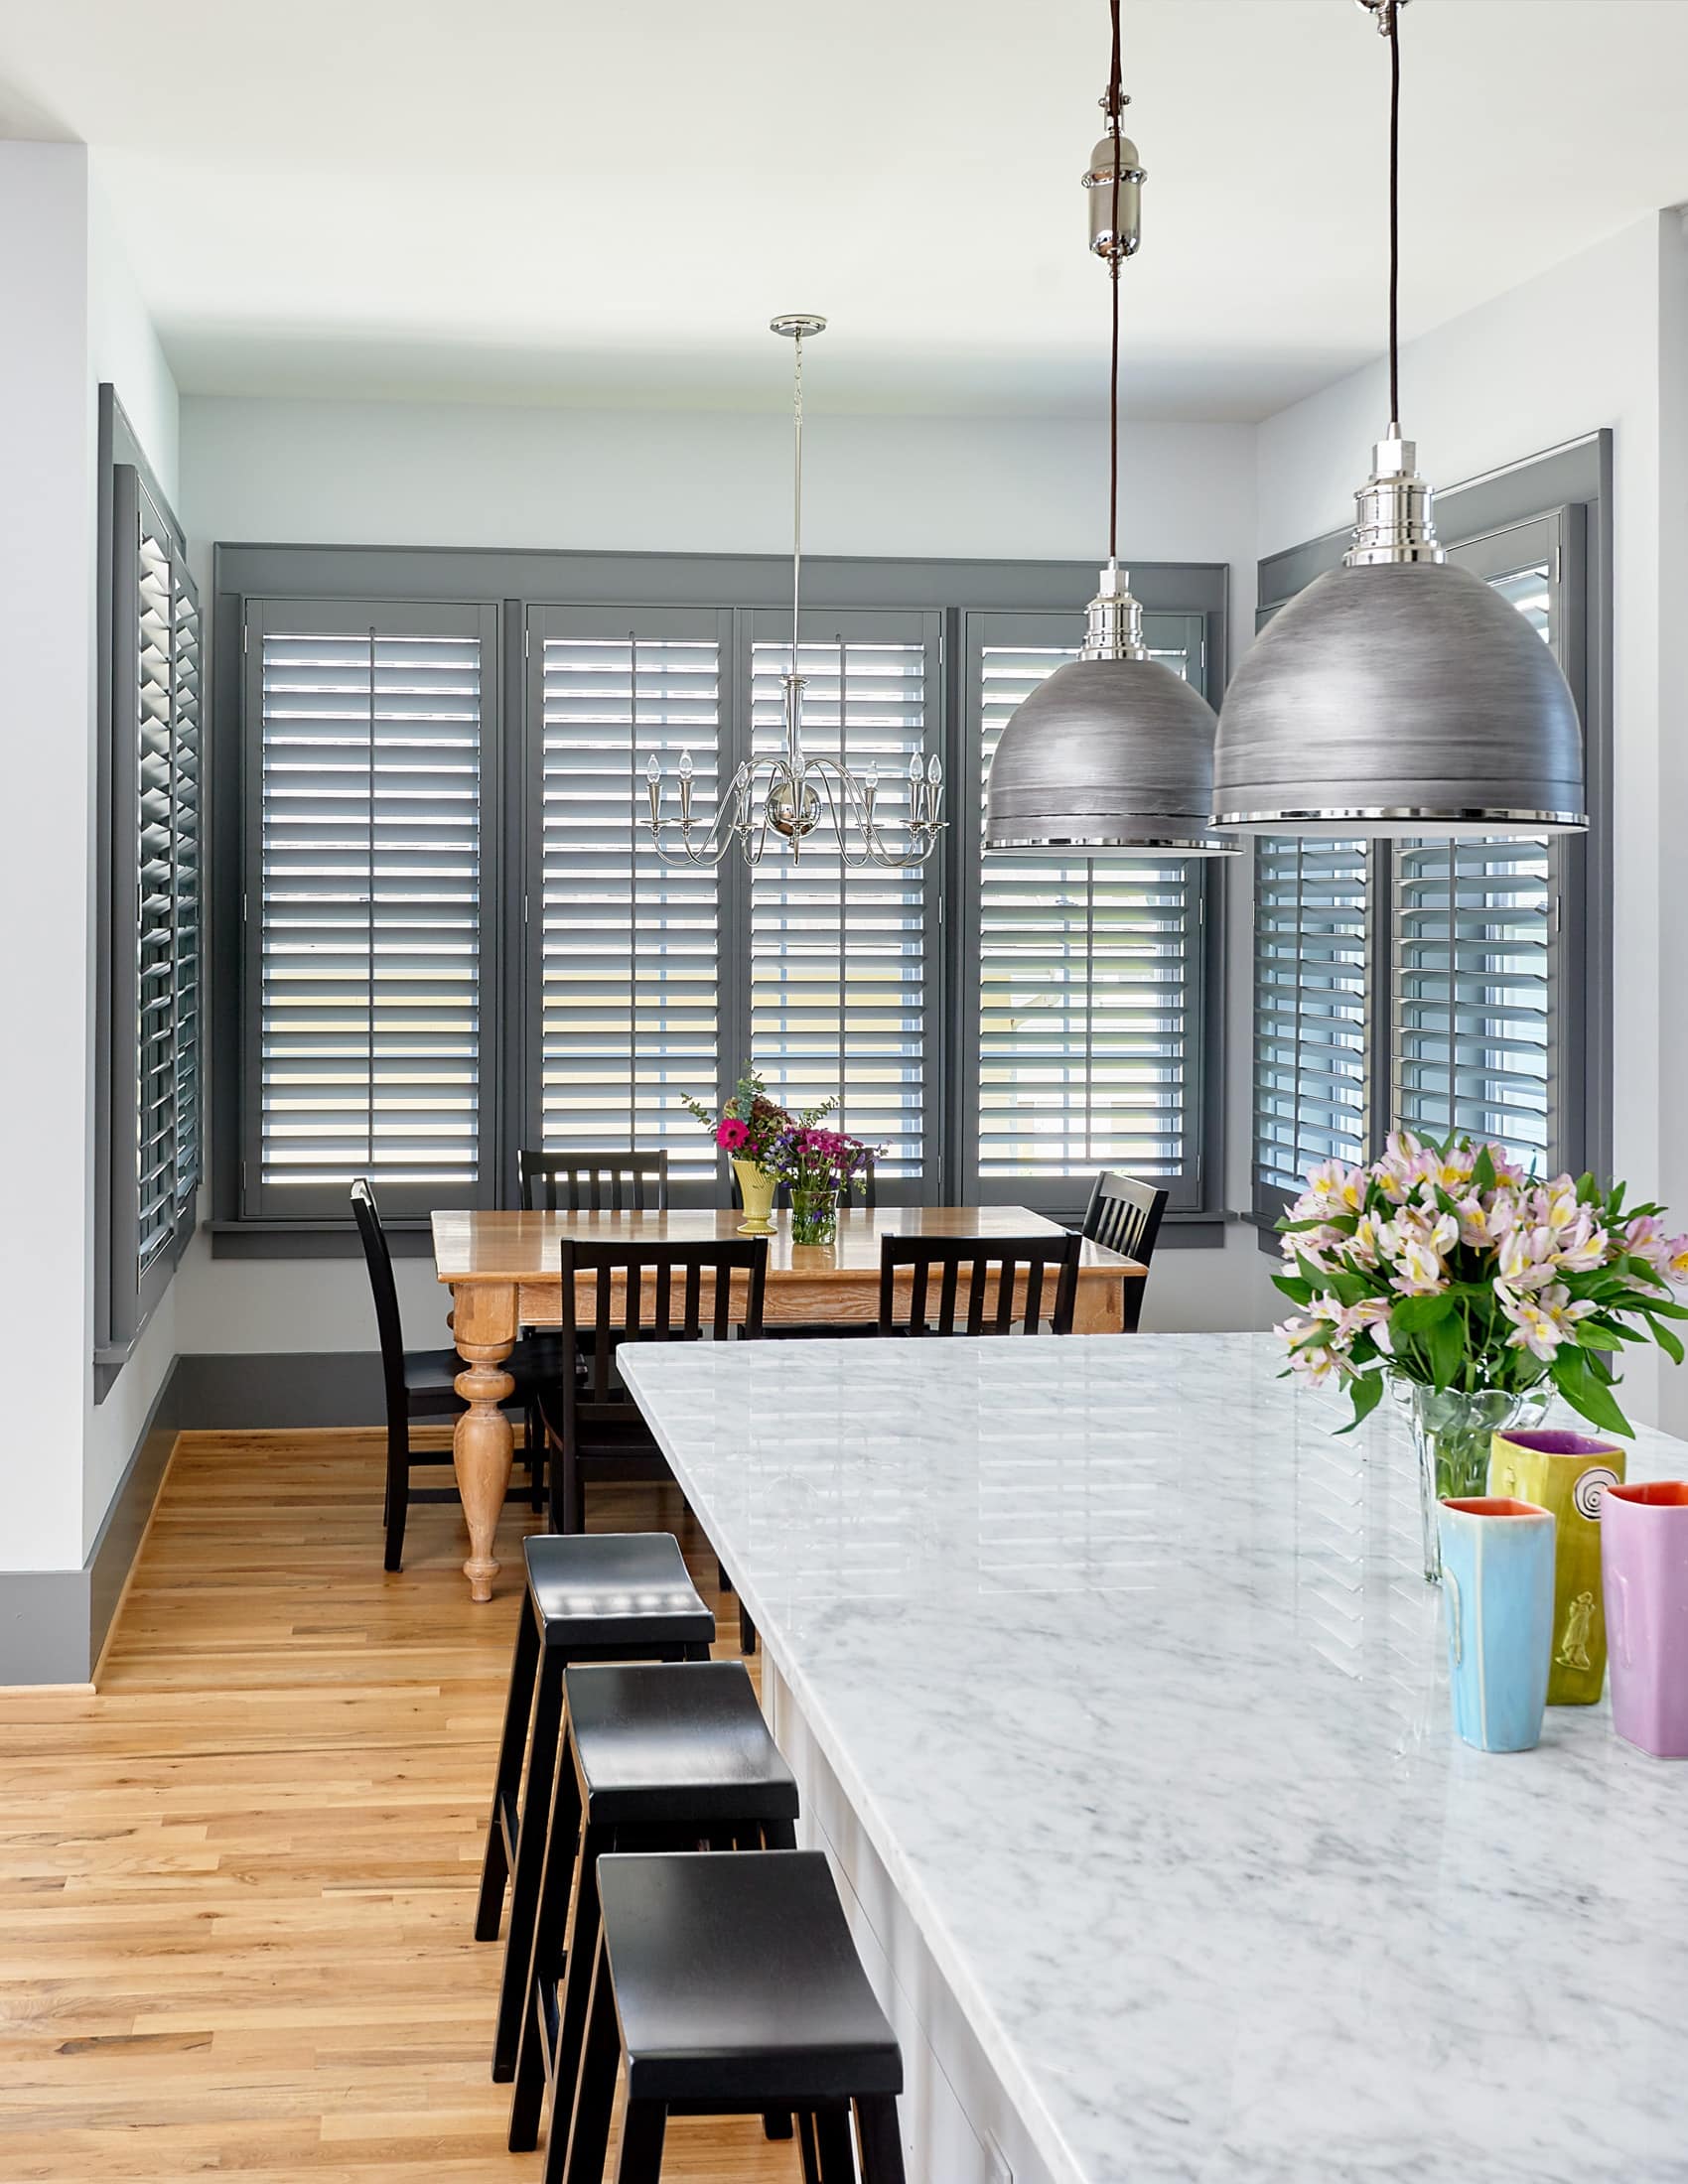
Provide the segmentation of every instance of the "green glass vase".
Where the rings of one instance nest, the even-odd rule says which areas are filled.
[[[793,1187],[790,1194],[791,1240],[794,1245],[829,1245],[835,1241],[837,1228],[838,1194],[836,1187],[806,1189]]]

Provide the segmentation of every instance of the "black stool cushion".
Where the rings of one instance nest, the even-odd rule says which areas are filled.
[[[754,2110],[899,2094],[904,2079],[899,2045],[859,1964],[824,1854],[807,1851],[753,1851],[734,1853],[609,1854],[597,1866],[604,1936],[628,2064],[630,2098]]]
[[[529,1592],[546,1646],[581,1652],[596,1647],[624,1649],[645,1643],[656,1649],[675,1644],[714,1641],[714,1617],[693,1586],[675,1538],[665,1533],[535,1535],[523,1541]]]
[[[587,1816],[591,1824],[794,1820],[799,1810],[797,1785],[768,1726],[742,1661],[689,1664],[571,1667],[565,1678],[567,1719]]]

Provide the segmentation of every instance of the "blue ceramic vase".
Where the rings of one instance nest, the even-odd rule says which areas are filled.
[[[1443,1499],[1439,1525],[1455,1727],[1463,1741],[1489,1752],[1529,1750],[1539,1742],[1550,1673],[1555,1589],[1555,1518],[1549,1510],[1505,1496]]]

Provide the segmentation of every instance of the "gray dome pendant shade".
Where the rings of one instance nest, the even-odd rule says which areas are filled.
[[[1356,494],[1357,518],[1345,558],[1284,607],[1258,636],[1225,692],[1214,755],[1212,823],[1242,833],[1389,837],[1533,836],[1586,829],[1583,737],[1574,698],[1551,651],[1517,610],[1471,571],[1448,564],[1434,530],[1431,488],[1416,471],[1414,447],[1394,421],[1374,452],[1373,476]],[[1364,0],[1391,49],[1389,371],[1391,419],[1398,419],[1399,9],[1407,0]]]
[[[1110,373],[1109,559],[1089,611],[1080,656],[1056,669],[1024,700],[1003,729],[992,759],[986,790],[983,847],[987,854],[1061,852],[1083,857],[1150,858],[1223,855],[1239,848],[1209,832],[1215,716],[1198,692],[1150,654],[1143,642],[1143,614],[1117,561],[1119,276],[1121,261],[1138,250],[1141,183],[1146,179],[1134,144],[1122,132],[1119,0],[1110,0],[1112,51],[1104,138],[1095,146],[1084,181],[1089,198],[1090,248],[1110,267],[1113,334]]]
[[[1090,609],[1086,643],[1078,658],[1059,667],[1025,699],[1001,733],[987,784],[984,848],[991,853],[1066,851],[1087,856],[1213,855],[1235,848],[1209,833],[1214,715],[1199,694],[1172,670],[1149,656],[1141,641],[1142,609],[1124,587],[1124,574],[1112,563],[1102,573],[1102,589]]]

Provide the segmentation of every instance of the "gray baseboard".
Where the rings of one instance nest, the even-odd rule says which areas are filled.
[[[147,1419],[87,1560],[80,1569],[0,1572],[0,1685],[83,1685],[91,1680],[178,1435],[185,1431],[381,1427],[385,1420],[379,1352],[188,1354],[176,1358]]]

